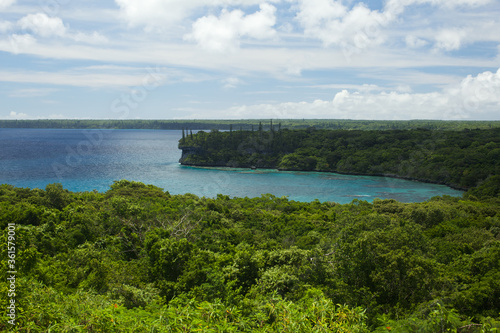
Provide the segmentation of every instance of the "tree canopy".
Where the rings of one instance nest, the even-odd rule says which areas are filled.
[[[261,128],[257,131],[199,132],[193,136],[181,139],[178,147],[184,151],[180,162],[187,165],[241,167],[274,168],[284,170],[319,171],[382,176],[391,176],[449,185],[461,189],[473,188],[490,177],[500,174],[500,129],[448,131],[422,129],[377,131],[337,130],[319,130],[312,128],[298,130],[276,129],[266,131]]]
[[[498,180],[495,175],[461,198],[437,197],[423,203],[406,204],[391,200],[376,200],[372,203],[357,200],[345,205],[328,202],[297,202],[269,195],[253,198],[233,198],[223,195],[212,198],[198,197],[192,194],[174,195],[154,186],[124,180],[118,181],[105,193],[67,191],[59,184],[51,184],[44,190],[0,185],[0,221],[2,244],[6,243],[8,222],[16,224],[17,262],[18,275],[16,297],[19,312],[15,331],[24,332],[237,332],[389,332],[492,332],[500,329],[500,201],[498,194]],[[2,268],[1,293],[7,294],[7,248],[1,247]],[[1,332],[13,328],[3,319],[0,323]],[[5,312],[8,300],[2,296],[0,303]]]

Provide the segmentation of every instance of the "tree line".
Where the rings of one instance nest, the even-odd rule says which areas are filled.
[[[0,128],[80,129],[142,129],[165,130],[179,130],[188,128],[192,130],[230,130],[231,126],[235,130],[241,129],[250,131],[252,127],[258,128],[259,124],[266,130],[271,130],[270,120],[247,119],[239,120],[177,120],[115,119],[102,120],[80,119],[40,119],[38,120],[0,120]],[[487,129],[500,127],[500,121],[450,121],[428,120],[393,121],[329,119],[282,119],[274,121],[276,126],[279,122],[283,128],[296,129],[313,127],[320,129],[370,130],[386,130],[423,128],[437,130]]]

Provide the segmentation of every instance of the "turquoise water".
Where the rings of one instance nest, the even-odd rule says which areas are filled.
[[[461,196],[462,192],[444,186],[382,177],[351,176],[328,173],[298,172],[281,172],[274,170],[262,170],[211,168],[202,168],[182,166],[178,163],[181,153],[177,146],[182,131],[128,130],[59,130],[37,129],[0,129],[0,184],[4,183],[22,187],[43,188],[50,183],[58,182],[71,191],[107,191],[114,180],[127,179],[155,185],[175,194],[193,193],[199,196],[214,197],[219,193],[237,197],[257,197],[267,192],[280,197],[285,196],[292,200],[303,201],[319,200],[347,203],[355,199],[371,201],[376,198],[392,198],[404,202],[420,202],[439,195]]]

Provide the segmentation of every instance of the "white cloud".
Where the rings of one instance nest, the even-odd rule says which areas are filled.
[[[447,28],[437,32],[435,35],[437,48],[448,51],[461,49],[465,46],[478,42],[500,42],[500,34],[497,33],[500,31],[500,21],[490,21],[476,20],[472,16],[469,20],[460,22],[460,28]]]
[[[425,22],[428,28],[418,30],[416,29],[404,32],[406,35],[405,39],[407,48],[418,49],[432,44],[435,51],[453,51],[463,49],[479,42],[494,43],[500,43],[500,34],[496,33],[500,30],[500,21],[491,20],[488,15],[481,14],[452,12],[448,17],[437,16],[439,17],[428,18],[429,22]],[[395,33],[394,36],[399,37],[400,33]]]
[[[115,0],[115,3],[119,6],[121,15],[131,26],[144,26],[153,31],[155,27],[167,27],[179,24],[185,19],[192,15],[197,10],[203,8],[213,8],[221,6],[247,6],[258,5],[264,2],[263,0],[143,0],[139,1],[135,0]],[[272,3],[281,2],[281,0],[269,0],[265,2]]]
[[[245,15],[243,11],[239,10],[228,11],[224,9],[219,17],[211,15],[200,18],[193,25],[193,29],[192,33],[185,36],[185,40],[191,40],[196,42],[203,48],[208,50],[220,52],[234,50],[239,46],[241,37],[250,37],[256,39],[263,39],[275,37],[276,32],[273,28],[276,22],[275,14],[276,10],[274,6],[267,4],[261,4],[259,11],[249,15]]]
[[[326,84],[324,85],[316,85],[306,86],[307,88],[314,89],[325,89],[332,90],[345,89],[349,89],[359,91],[363,91],[367,92],[374,91],[382,91],[385,89],[381,87],[376,85],[370,84]]]
[[[428,43],[428,42],[413,35],[408,35],[405,40],[408,47],[414,49],[421,48],[427,45]]]
[[[494,1],[495,0],[413,0],[419,3],[430,3],[434,5],[445,6],[443,7],[452,8],[465,6],[472,7],[476,7],[485,5],[490,3]]]
[[[357,2],[351,9],[340,0],[296,0],[298,4],[298,12],[296,18],[303,28],[306,36],[321,40],[325,46],[340,46],[350,54],[357,53],[366,48],[382,44],[387,38],[387,33],[384,29],[390,24],[396,23],[407,7],[417,5],[430,5],[448,10],[464,7],[476,7],[488,4],[493,0],[391,0],[387,1],[382,11],[372,10],[362,2]],[[443,29],[436,37],[437,41],[436,48],[449,51],[458,49],[467,35],[462,29]],[[427,41],[410,33],[406,39],[407,46],[411,48],[420,48],[426,45]]]
[[[17,24],[21,29],[29,31],[36,35],[44,38],[53,37],[61,37],[68,38],[74,41],[92,44],[100,44],[107,43],[109,39],[97,32],[88,33],[77,31],[73,31],[63,23],[62,19],[58,17],[50,17],[44,13],[39,13],[35,14],[30,14],[25,16],[18,21]]]
[[[305,118],[350,119],[376,119],[395,120],[418,119],[493,119],[500,120],[500,68],[496,73],[486,72],[480,74],[475,77],[470,76],[455,84],[455,86],[441,91],[426,93],[415,93],[405,92],[408,88],[387,92],[376,89],[359,89],[355,93],[345,90],[339,91],[331,101],[319,100],[309,102],[245,105],[230,108],[219,114],[210,113],[212,117],[241,119],[248,118]],[[204,117],[203,113],[189,116],[192,117]]]
[[[435,6],[444,7],[450,9],[450,8],[465,7],[477,7],[486,5],[496,0],[389,0],[385,6],[385,10],[388,14],[392,15],[397,16],[401,15],[407,7],[415,5],[420,5],[429,4]]]
[[[48,37],[57,36],[61,37],[65,35],[67,29],[63,22],[60,18],[56,17],[50,17],[44,13],[38,13],[36,14],[29,14],[18,21],[18,25],[19,25],[21,29],[30,31],[36,35],[43,37]]]
[[[461,82],[459,90],[459,95],[466,110],[471,111],[479,112],[483,109],[492,109],[496,108],[496,114],[500,116],[500,68],[496,73],[488,72],[481,73],[476,78],[470,75]]]
[[[16,40],[22,39],[27,44],[20,44],[17,52],[43,58],[73,60],[97,61],[101,63],[118,64],[154,64],[193,69],[192,78],[204,77],[208,71],[218,71],[229,76],[265,75],[270,77],[288,81],[298,79],[297,77],[291,78],[292,74],[300,74],[301,71],[345,70],[346,60],[341,50],[326,48],[296,48],[292,49],[285,47],[274,48],[270,47],[243,48],[236,53],[221,54],[213,52],[198,52],[196,45],[167,43],[156,41],[142,41],[136,40],[130,45],[112,43],[109,47],[82,45],[67,45],[51,41],[37,42],[31,35],[19,35]],[[402,73],[401,69],[446,66],[465,67],[498,67],[498,59],[484,59],[465,57],[457,57],[435,52],[423,52],[416,55],[377,48],[371,51],[368,57],[354,57],[350,65],[357,76],[361,72],[362,78],[375,71],[377,76],[369,76],[373,79],[380,77],[391,82]],[[13,41],[0,38],[0,51],[13,53]],[[419,84],[435,84],[433,79],[427,79]],[[411,83],[412,78],[400,83]],[[393,69],[388,77],[388,69]],[[203,73],[197,70],[204,69]]]
[[[145,86],[151,86],[154,84],[161,84],[165,81],[166,77],[165,73],[160,72],[156,72],[152,69],[150,74],[146,69],[143,73],[129,74],[122,74],[111,72],[104,72],[100,70],[87,69],[59,72],[3,71],[0,71],[0,82],[8,82],[25,83],[59,85],[98,88],[106,88],[129,87],[136,86],[140,87]]]
[[[13,25],[11,22],[7,21],[1,21],[0,19],[0,33],[4,33],[7,32],[12,29]]]
[[[30,118],[27,114],[23,113],[18,113],[14,111],[11,111],[8,118],[13,119],[17,119],[21,120],[22,119],[26,119]]]
[[[462,45],[463,40],[466,36],[466,32],[462,30],[452,29],[445,29],[438,32],[436,36],[436,48],[447,51],[459,50]]]
[[[223,79],[224,88],[227,89],[231,89],[235,88],[239,85],[243,83],[243,81],[236,77],[230,77],[224,80]]]
[[[376,10],[371,10],[363,3],[358,3],[350,10],[339,1],[319,0],[299,0],[299,11],[296,18],[304,29],[305,35],[321,40],[325,46],[335,45],[339,45],[343,47],[351,47],[362,49],[372,45],[381,44],[385,38],[381,31],[393,18]]]
[[[9,115],[8,116],[4,116],[0,115],[0,119],[24,120],[27,119],[67,119],[69,118],[61,114],[51,114],[47,116],[35,116],[29,115],[25,113],[20,112],[10,111]],[[76,118],[80,118],[82,117],[78,117]]]
[[[16,2],[16,0],[0,0],[0,9],[2,9],[6,8],[10,6]]]
[[[134,0],[115,0],[116,4],[120,7],[121,14],[132,26],[141,25],[151,26],[152,25],[166,26],[178,23],[180,21],[188,15],[193,9],[202,4],[202,1],[172,0],[144,0],[140,1]]]
[[[32,35],[26,34],[21,35],[15,34],[14,34],[9,37],[8,43],[5,43],[9,46],[5,49],[15,54],[23,53],[31,49],[32,46],[36,44],[36,40]]]
[[[418,49],[432,44],[434,51],[452,51],[459,50],[478,42],[500,42],[500,36],[497,32],[500,28],[500,22],[492,17],[498,17],[500,8],[494,4],[495,0],[389,0],[384,7],[385,16],[394,18],[393,24],[394,26],[388,34],[393,38],[405,38],[407,48]],[[412,10],[404,10],[410,6]]]
[[[340,1],[320,0],[303,0],[299,2],[299,6],[300,10],[296,18],[305,26],[312,26],[321,24],[326,21],[329,21],[333,19],[339,19],[343,17],[347,14],[347,8]]]
[[[81,32],[71,33],[67,34],[67,37],[77,42],[81,42],[91,44],[104,44],[109,42],[108,38],[99,33],[94,31],[93,33],[85,33]]]

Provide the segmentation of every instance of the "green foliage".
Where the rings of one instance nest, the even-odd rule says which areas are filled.
[[[331,119],[284,119],[276,121],[272,126],[272,120],[169,120],[91,120],[79,119],[75,120],[65,119],[61,120],[55,119],[41,119],[39,120],[0,120],[0,128],[44,128],[99,129],[105,128],[122,129],[147,129],[170,130],[182,130],[186,129],[197,130],[208,130],[213,129],[234,131],[233,128],[241,128],[245,130],[261,127],[265,130],[287,128],[318,128],[360,130],[382,130],[405,129],[417,129],[421,128],[430,129],[451,130],[474,129],[486,129],[500,127],[500,121],[450,121],[428,120],[394,121],[359,120]]]
[[[48,184],[45,189],[45,197],[46,205],[51,208],[55,208],[56,209],[61,210],[69,204],[71,200],[70,196],[69,191],[63,189],[63,184],[57,183],[55,184]]]
[[[311,128],[298,130],[258,131],[241,131],[237,133],[214,131],[208,133],[202,131],[190,138],[182,139],[178,146],[183,152],[180,162],[186,165],[239,167],[274,168],[285,170],[323,171],[353,174],[392,176],[429,182],[444,184],[464,189],[474,188],[482,182],[482,186],[469,193],[478,198],[489,197],[497,197],[500,190],[499,180],[500,168],[500,160],[497,156],[497,151],[500,147],[500,129],[449,131],[416,129],[410,130],[371,131],[351,130],[318,130]]]
[[[474,199],[485,199],[498,198],[500,195],[500,175],[495,175],[489,177],[483,182],[476,187],[468,191],[465,198]],[[500,157],[493,160],[495,161],[500,161]]]
[[[16,332],[253,332],[365,332],[374,331],[413,332],[496,332],[500,325],[500,203],[495,197],[481,200],[475,195],[467,198],[438,197],[423,203],[404,204],[393,200],[377,200],[372,203],[357,200],[345,205],[318,202],[304,203],[268,195],[257,198],[231,198],[221,195],[213,199],[190,195],[171,195],[156,187],[128,181],[118,181],[105,193],[72,193],[57,185],[47,186],[46,190],[21,189],[6,185],[0,186],[0,222],[2,227],[1,242],[7,244],[7,223],[16,223],[16,266],[18,273],[16,300],[19,304]],[[7,246],[0,249],[2,275],[0,293],[7,295]],[[6,310],[7,297],[1,297],[0,306]],[[0,332],[10,328],[4,320],[0,325]]]

